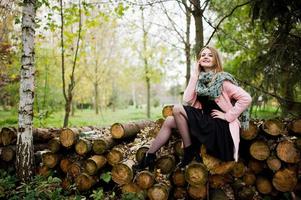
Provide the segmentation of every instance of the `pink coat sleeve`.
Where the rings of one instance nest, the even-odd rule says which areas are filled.
[[[188,85],[185,90],[183,96],[183,101],[189,104],[189,105],[193,104],[196,100],[197,97],[196,92],[195,90],[198,78],[198,76],[194,74],[192,75],[191,75]]]
[[[244,90],[240,87],[235,85],[229,81],[224,81],[223,84],[223,89],[228,95],[230,99],[235,99],[236,101],[233,107],[226,112],[225,115],[225,119],[229,122],[231,122],[238,118],[243,111],[247,109],[250,104],[252,100],[251,96]]]

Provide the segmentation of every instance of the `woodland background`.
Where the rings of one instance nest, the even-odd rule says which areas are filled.
[[[196,59],[196,52],[204,45],[208,43],[221,51],[226,71],[233,73],[243,86],[253,97],[253,117],[257,117],[257,106],[263,110],[272,112],[260,112],[262,118],[277,115],[290,116],[300,115],[300,47],[300,6],[298,1],[206,1],[63,1],[64,19],[65,85],[67,89],[74,68],[72,97],[71,121],[73,116],[82,115],[88,110],[87,116],[71,123],[75,125],[89,116],[93,116],[93,123],[108,125],[112,122],[104,120],[108,114],[118,109],[137,108],[142,116],[155,118],[161,115],[160,109],[155,109],[152,117],[150,112],[154,107],[181,102],[181,93],[184,89],[191,69]],[[60,5],[59,1],[41,0],[38,6],[36,20],[35,62],[36,66],[34,112],[35,126],[62,126],[64,119],[64,109],[67,101],[63,94],[62,74]],[[21,2],[16,1],[2,0],[0,10],[0,108],[0,126],[17,125],[17,112],[19,97],[20,64],[21,50]]]
[[[163,106],[181,103],[181,98],[200,50],[203,46],[210,45],[215,47],[221,52],[225,69],[236,77],[242,87],[251,94],[253,101],[250,109],[256,138],[265,137],[265,133],[258,134],[260,124],[271,124],[269,120],[262,123],[261,119],[279,117],[285,123],[272,122],[272,129],[277,128],[277,135],[271,140],[274,145],[270,146],[264,143],[266,155],[263,160],[267,159],[277,144],[277,156],[282,160],[284,169],[270,170],[274,179],[280,172],[282,180],[286,172],[291,173],[293,178],[285,180],[293,183],[286,191],[281,185],[274,197],[287,199],[289,195],[294,198],[294,189],[300,191],[296,185],[300,174],[300,139],[293,135],[299,133],[301,110],[301,53],[301,2],[297,0],[263,0],[203,0],[125,0],[121,1],[105,0],[0,0],[0,98],[1,156],[1,164],[6,170],[0,170],[0,197],[31,199],[35,197],[49,200],[49,195],[54,195],[56,199],[61,199],[62,190],[59,179],[48,175],[60,172],[44,164],[52,160],[44,158],[43,165],[35,166],[37,143],[34,134],[46,135],[55,131],[61,142],[65,141],[70,142],[69,133],[74,137],[74,142],[65,153],[79,141],[80,134],[84,129],[62,129],[67,127],[94,126],[94,134],[100,137],[99,129],[116,122],[125,122],[141,119],[149,119],[153,120],[161,118]],[[101,186],[91,194],[85,194],[87,198],[98,199],[104,194]],[[111,174],[109,170],[96,178],[110,182]],[[45,170],[47,181],[34,174],[40,170]],[[83,163],[87,162],[84,157],[75,155],[77,161],[72,160],[72,164],[77,164],[78,159]],[[72,195],[77,195],[78,190],[70,184]],[[115,194],[114,186],[108,190],[114,200]],[[268,179],[264,179],[272,193],[273,187]],[[94,161],[99,163],[101,155],[95,155],[88,159],[98,158]],[[93,182],[91,177],[80,171],[81,175]],[[95,141],[91,138],[87,146],[91,148]],[[257,153],[262,154],[261,141]],[[293,161],[281,157],[293,156]],[[128,149],[124,149],[120,152],[133,153]],[[130,148],[131,144],[124,144],[123,148]],[[58,165],[58,159],[54,159],[54,166]],[[112,146],[106,147],[105,151],[109,151]],[[284,141],[283,147],[277,143]],[[46,129],[34,129],[39,127],[46,127]],[[293,143],[299,144],[298,150]],[[84,156],[91,156],[90,151]],[[243,171],[248,168],[243,164]],[[258,192],[252,189],[253,195]],[[66,179],[70,175],[67,171]],[[269,140],[269,135],[264,142]]]

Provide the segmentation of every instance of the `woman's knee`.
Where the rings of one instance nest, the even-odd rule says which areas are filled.
[[[172,128],[176,127],[175,120],[173,116],[169,116],[165,119],[164,124],[166,126]]]
[[[174,105],[173,109],[173,113],[174,117],[175,115],[179,115],[183,113],[183,109],[184,109],[182,105],[178,104],[179,105]]]

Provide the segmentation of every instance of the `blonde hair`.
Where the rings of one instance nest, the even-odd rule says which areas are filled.
[[[222,72],[223,70],[223,68],[222,63],[218,52],[215,48],[208,46],[204,46],[206,47],[203,47],[200,51],[198,55],[198,60],[200,59],[202,51],[205,49],[209,49],[213,55],[214,61],[214,68],[215,72]],[[202,70],[203,70],[202,66],[201,69]]]

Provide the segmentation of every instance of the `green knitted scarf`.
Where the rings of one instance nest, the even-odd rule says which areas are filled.
[[[198,81],[196,85],[196,89],[197,95],[202,96],[209,96],[209,99],[213,100],[220,96],[222,91],[222,84],[224,80],[227,80],[232,82],[233,84],[238,85],[238,84],[234,77],[230,74],[226,72],[223,72],[215,73],[212,71],[208,72],[202,72],[200,73]],[[249,109],[246,109],[240,116],[241,125],[244,130],[247,130],[249,126]]]

